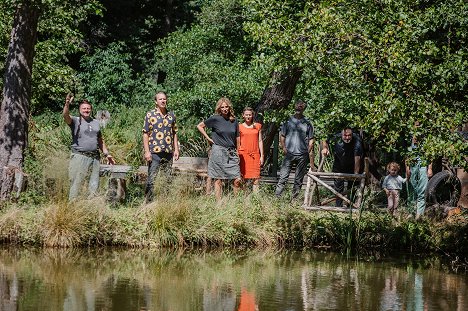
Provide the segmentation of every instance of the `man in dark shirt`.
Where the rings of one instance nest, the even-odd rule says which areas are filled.
[[[332,172],[339,173],[357,174],[360,172],[361,164],[361,158],[363,154],[363,150],[361,141],[358,135],[354,133],[350,127],[345,127],[342,131],[323,143],[322,156],[329,156],[329,145],[333,145],[333,152],[334,160]],[[337,192],[342,193],[344,192],[344,180],[340,179],[335,179],[334,183],[334,187]],[[340,208],[343,204],[343,200],[339,198],[336,198],[336,206]],[[355,185],[352,181],[351,185],[350,189]]]
[[[306,103],[302,101],[298,101],[295,106],[295,114],[290,117],[286,122],[282,124],[280,131],[280,144],[284,154],[281,170],[275,193],[277,197],[281,196],[288,179],[292,166],[295,162],[296,168],[292,194],[292,198],[296,198],[299,194],[303,181],[304,176],[307,172],[307,165],[310,161],[310,167],[314,166],[313,160],[314,160],[313,152],[314,140],[314,129],[310,121],[305,117],[303,113],[306,108]]]

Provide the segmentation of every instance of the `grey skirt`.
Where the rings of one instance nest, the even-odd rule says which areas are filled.
[[[239,158],[235,148],[228,148],[213,144],[210,156],[208,162],[208,176],[214,179],[233,179],[240,178],[240,173]]]

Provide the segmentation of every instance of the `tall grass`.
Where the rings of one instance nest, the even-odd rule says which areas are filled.
[[[79,247],[103,245],[154,248],[221,247],[252,248],[256,247],[331,248],[346,251],[351,245],[354,250],[407,251],[419,252],[436,251],[467,253],[466,233],[468,229],[466,216],[460,215],[456,222],[451,221],[443,226],[429,221],[397,220],[384,213],[375,213],[364,210],[360,215],[353,215],[324,212],[309,212],[285,200],[278,200],[270,193],[261,192],[257,194],[242,193],[238,195],[227,194],[219,203],[212,197],[198,192],[191,177],[177,176],[168,184],[161,177],[156,186],[156,198],[150,205],[141,201],[133,207],[122,206],[112,207],[102,197],[69,203],[65,201],[49,202],[34,207],[18,204],[13,204],[0,211],[0,241],[5,243],[57,247]]]

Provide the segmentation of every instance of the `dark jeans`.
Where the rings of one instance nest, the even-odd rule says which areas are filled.
[[[342,179],[334,179],[334,188],[338,193],[343,194],[345,189],[344,184],[345,181]],[[353,181],[348,180],[347,187],[350,193],[348,197],[352,202],[353,200],[353,196],[355,191],[356,183],[357,182]],[[353,174],[354,173],[354,169],[349,170],[345,170],[334,168],[333,167],[332,172],[339,173]],[[342,207],[343,205],[343,200],[340,198],[336,197],[336,204],[335,202],[336,207]]]
[[[282,193],[286,184],[293,164],[296,163],[296,167],[292,197],[295,198],[299,195],[300,190],[302,186],[304,176],[307,172],[307,165],[309,162],[309,154],[298,155],[294,155],[287,153],[282,163],[280,174],[277,186],[275,192],[276,196],[281,196]]]
[[[148,166],[148,176],[145,191],[145,197],[147,202],[151,202],[154,198],[153,188],[154,186],[154,180],[156,176],[161,168],[168,169],[169,166],[172,160],[173,154],[165,152],[158,153],[152,153],[152,160]]]

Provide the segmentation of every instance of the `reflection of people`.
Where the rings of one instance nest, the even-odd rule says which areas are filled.
[[[360,168],[361,158],[363,154],[363,148],[360,139],[357,134],[354,133],[350,127],[345,127],[341,132],[335,135],[328,141],[324,141],[323,144],[322,155],[326,157],[329,153],[329,145],[332,143],[334,160],[332,170],[332,172],[338,173],[359,174]],[[337,192],[342,194],[344,191],[344,179],[334,179],[334,187]],[[340,208],[343,204],[343,199],[336,197],[336,206]],[[354,185],[354,182],[351,182],[347,189],[351,189]]]
[[[279,197],[281,196],[290,173],[292,165],[296,164],[294,183],[292,194],[292,198],[296,198],[299,194],[302,185],[303,179],[307,171],[307,164],[310,162],[312,168],[313,166],[314,157],[308,155],[313,152],[314,140],[314,128],[310,122],[303,114],[303,113],[307,106],[305,102],[299,100],[295,105],[295,114],[290,117],[286,122],[282,124],[280,131],[280,144],[284,154],[284,159],[282,163],[279,179],[276,188],[275,194]]]
[[[153,190],[154,180],[161,166],[168,166],[173,159],[177,160],[179,157],[179,150],[177,132],[176,118],[173,112],[167,110],[167,95],[163,92],[158,92],[154,98],[156,102],[156,107],[147,113],[144,122],[143,131],[143,137],[144,157],[148,164],[148,177],[145,190],[146,201],[150,203],[153,199]]]
[[[395,215],[397,211],[400,196],[400,192],[402,188],[402,183],[406,182],[406,178],[402,178],[399,174],[400,167],[398,163],[394,162],[390,162],[387,166],[387,170],[389,173],[385,178],[383,182],[382,187],[386,193],[388,202],[388,210],[391,215]]]
[[[249,292],[246,288],[242,287],[241,292],[240,300],[239,304],[238,311],[254,311],[258,310],[258,306],[255,301],[255,297],[254,294]]]
[[[240,166],[241,174],[244,179],[253,179],[253,191],[257,193],[259,189],[260,173],[260,168],[263,163],[263,146],[261,134],[261,129],[262,125],[253,121],[253,116],[254,112],[253,108],[246,107],[243,112],[244,123],[239,125],[239,143],[238,148],[240,160]]]
[[[198,124],[197,128],[212,146],[211,153],[208,162],[208,176],[215,180],[214,185],[215,195],[218,200],[221,199],[222,189],[222,184],[223,180],[234,180],[233,188],[235,193],[238,191],[241,179],[240,180],[239,157],[236,148],[239,134],[238,129],[238,122],[235,117],[232,105],[228,98],[221,98],[217,103],[215,111],[216,114],[210,117],[206,120]],[[205,127],[212,128],[211,139],[206,132]]]
[[[100,154],[99,149],[107,160],[109,164],[115,164],[114,160],[108,151],[101,134],[99,121],[92,117],[92,106],[87,100],[83,100],[79,105],[79,117],[71,116],[69,110],[70,105],[73,101],[73,96],[69,94],[66,98],[65,104],[63,110],[63,115],[65,122],[69,125],[72,134],[71,157],[69,165],[69,172],[70,184],[69,200],[77,198],[81,187],[86,178],[89,176],[88,187],[89,196],[96,195],[99,185]]]
[[[402,310],[402,305],[401,300],[397,291],[397,280],[395,276],[396,272],[392,270],[385,278],[385,287],[383,288],[380,300],[380,310]]]
[[[406,164],[406,177],[409,182],[409,195],[408,200],[410,205],[414,205],[416,201],[416,219],[419,219],[424,213],[426,205],[425,198],[425,193],[429,178],[433,176],[432,168],[432,164],[427,162],[422,159],[418,150],[419,142],[416,136],[413,136],[410,148],[410,151],[416,152],[416,157],[412,159],[407,159]]]

